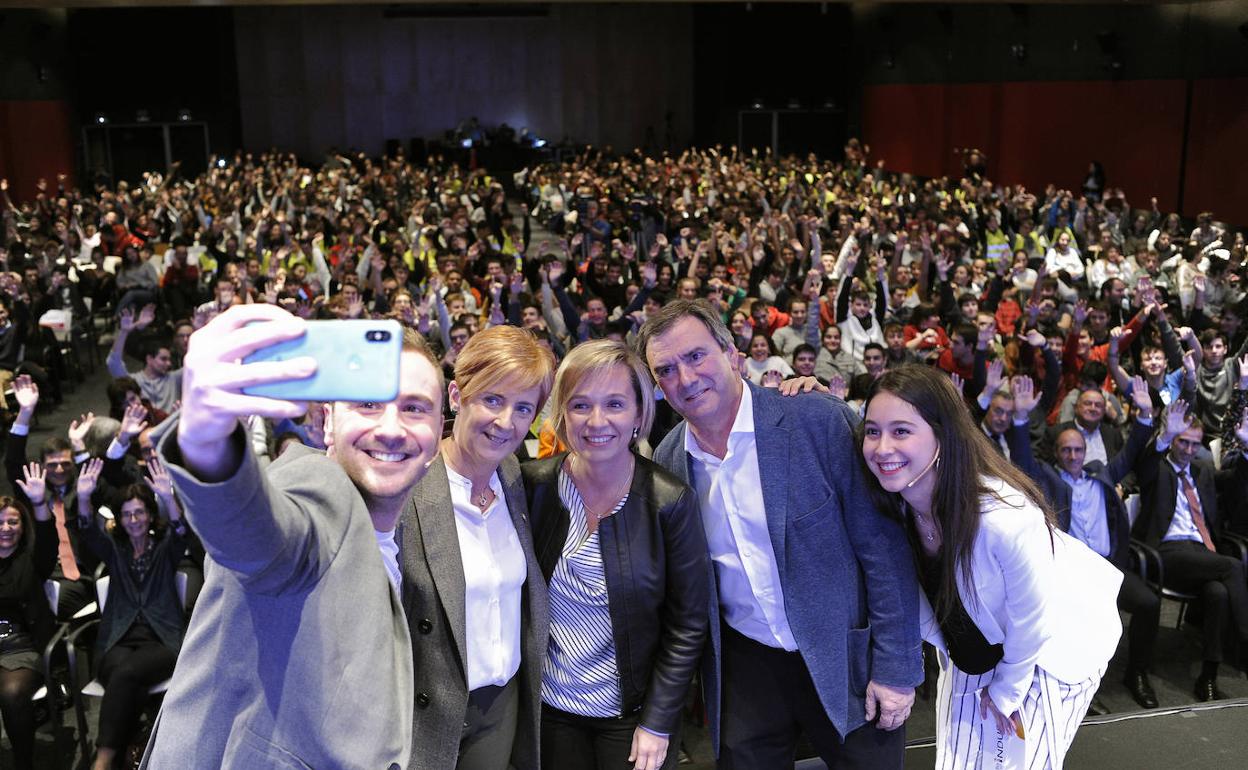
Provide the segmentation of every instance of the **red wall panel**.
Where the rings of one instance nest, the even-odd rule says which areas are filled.
[[[1213,211],[1217,218],[1234,223],[1248,224],[1248,152],[1248,78],[1199,80],[1193,83],[1192,108],[1185,179],[1184,214],[1192,216],[1202,211]]]
[[[41,177],[46,179],[50,189],[55,190],[57,173],[67,173],[72,179],[75,165],[74,145],[71,132],[70,108],[67,102],[56,100],[40,101],[0,101],[0,176],[9,179],[11,196],[15,202],[32,199],[36,194],[36,182]]]
[[[890,168],[926,175],[955,174],[961,167],[953,148],[977,147],[989,154],[991,178],[1002,183],[1021,183],[1038,192],[1050,182],[1064,188],[1077,189],[1091,160],[1099,160],[1105,168],[1109,185],[1124,188],[1131,203],[1143,206],[1155,194],[1163,210],[1177,205],[1185,91],[1184,81],[1044,82],[869,86],[863,89],[863,133],[875,159],[883,158]]]

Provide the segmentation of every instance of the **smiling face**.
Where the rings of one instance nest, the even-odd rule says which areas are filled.
[[[840,352],[841,346],[841,332],[838,326],[829,326],[824,332],[822,336],[822,343],[824,348],[830,353],[835,355]]]
[[[408,494],[436,454],[442,430],[442,398],[439,378],[431,362],[418,352],[406,351],[402,355],[399,397],[388,403],[364,402],[339,402],[326,406],[325,433],[328,454],[342,466],[371,508],[374,502],[389,503]]]
[[[794,355],[793,366],[795,373],[801,376],[813,376],[816,363],[816,354],[807,350],[805,350]]]
[[[1104,396],[1101,392],[1093,390],[1081,392],[1076,402],[1075,411],[1077,420],[1085,429],[1090,430],[1099,426],[1106,413],[1106,401]]]
[[[1141,368],[1146,377],[1158,377],[1164,374],[1166,366],[1165,353],[1158,349],[1153,348],[1144,351],[1141,357]]]
[[[473,468],[496,468],[504,458],[512,453],[526,437],[542,399],[541,387],[536,385],[522,390],[503,382],[497,383],[465,398],[456,381],[448,384],[448,392],[452,409],[458,412],[454,425],[453,439],[457,449]]]
[[[71,478],[74,465],[71,450],[48,453],[42,461],[46,474],[46,483],[53,487],[59,488],[68,484]]]
[[[647,362],[668,403],[680,414],[692,423],[714,420],[724,410],[736,411],[743,385],[738,371],[736,350],[723,350],[706,326],[695,317],[684,317],[651,341],[646,349]]]
[[[18,509],[10,506],[0,510],[0,558],[6,558],[14,553],[21,541],[23,529],[22,515]]]
[[[755,334],[750,342],[749,353],[752,359],[759,362],[767,361],[771,354],[767,338],[760,334]]]
[[[622,365],[614,365],[597,375],[583,380],[568,399],[565,407],[564,428],[571,451],[588,462],[610,464],[619,460],[629,449],[633,434],[641,425],[640,409],[630,371]]]
[[[867,465],[885,491],[900,494],[917,508],[927,511],[935,484],[935,474],[928,473],[919,479],[938,452],[939,446],[932,428],[926,423],[913,405],[890,392],[884,391],[873,397],[868,405],[864,422],[863,457]],[[920,480],[911,487],[905,486],[916,480]]]
[[[119,515],[119,521],[128,536],[133,540],[138,540],[147,534],[151,524],[151,515],[142,499],[138,498],[132,498],[122,503]]]

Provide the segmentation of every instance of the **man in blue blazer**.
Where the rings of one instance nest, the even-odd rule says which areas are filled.
[[[1056,514],[1060,528],[1079,539],[1125,574],[1118,595],[1118,607],[1132,615],[1128,631],[1129,657],[1123,683],[1143,709],[1158,708],[1158,701],[1147,675],[1159,626],[1160,599],[1129,565],[1130,524],[1126,506],[1116,487],[1131,471],[1152,437],[1153,404],[1143,379],[1138,376],[1131,393],[1137,412],[1125,447],[1105,463],[1097,459],[1085,462],[1086,444],[1081,432],[1072,426],[1058,432],[1055,439],[1056,465],[1041,464],[1032,453],[1029,416],[1043,400],[1028,377],[1013,378],[1014,424],[1007,436],[1012,461],[1039,485]],[[1104,708],[1093,699],[1093,708]]]
[[[659,446],[654,459],[697,490],[712,564],[711,647],[704,661],[703,680],[719,767],[773,769],[792,765],[798,735],[804,732],[829,767],[900,768],[903,762],[904,724],[914,700],[914,687],[923,680],[918,623],[918,586],[902,526],[881,514],[872,504],[852,433],[856,418],[840,399],[814,395],[789,399],[743,382],[731,333],[705,303],[680,300],[667,305],[641,328],[637,345],[669,404],[686,419]]]

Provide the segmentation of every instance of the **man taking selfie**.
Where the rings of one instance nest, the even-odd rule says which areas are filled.
[[[305,334],[305,322],[269,304],[251,304],[228,309],[193,336],[185,362],[181,411],[158,429],[159,453],[168,465],[190,521],[206,548],[205,583],[142,766],[154,768],[362,767],[400,769],[409,762],[414,699],[411,642],[400,598],[395,528],[412,489],[435,457],[442,428],[442,380],[439,367],[418,334],[404,332],[398,397],[389,403],[341,402],[325,405],[325,453],[294,446],[262,473],[239,422],[243,417],[294,418],[304,414],[304,404],[248,395],[243,388],[310,377],[318,364],[308,357],[276,362],[240,363],[248,354]]]

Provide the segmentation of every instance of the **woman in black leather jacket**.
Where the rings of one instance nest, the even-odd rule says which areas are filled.
[[[550,640],[543,670],[541,755],[543,770],[594,770],[629,766],[642,770],[675,767],[678,752],[668,750],[679,728],[684,702],[707,635],[710,568],[695,493],[673,476],[633,451],[636,439],[649,431],[654,413],[652,387],[644,364],[622,343],[603,340],[579,344],[565,359],[555,379],[551,413],[557,435],[571,451],[522,466],[538,560],[550,590]]]

